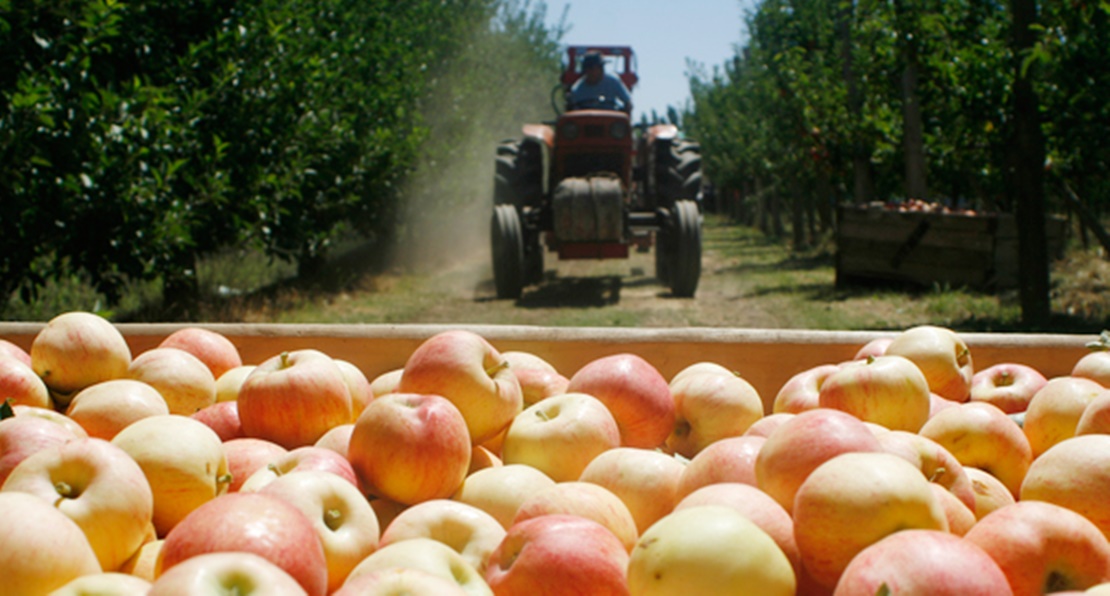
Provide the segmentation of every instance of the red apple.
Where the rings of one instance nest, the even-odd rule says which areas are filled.
[[[47,323],[34,338],[30,352],[33,370],[43,379],[59,407],[64,408],[76,392],[98,382],[125,377],[131,361],[131,350],[121,332],[106,319],[93,313],[74,311],[56,316]]]
[[[889,429],[916,432],[928,419],[931,411],[930,390],[925,377],[917,366],[907,358],[895,355],[887,355],[845,364],[837,371],[829,375],[821,386],[818,401],[820,407],[844,411],[864,421],[879,424]]]
[[[779,426],[786,421],[794,417],[794,413],[781,412],[779,413],[773,413],[765,416],[751,425],[743,436],[754,436],[766,438]]]
[[[227,441],[232,439],[244,437],[241,424],[237,403],[232,401],[216,402],[199,410],[190,416],[194,419],[200,421],[216,432],[221,441]]]
[[[834,596],[873,596],[880,593],[897,594],[921,594],[959,596],[1005,596],[1012,593],[1006,577],[992,558],[979,547],[947,532],[925,529],[906,529],[881,539],[862,550],[845,569],[834,592]]]
[[[10,400],[11,405],[20,404],[45,408],[53,406],[49,391],[46,385],[30,366],[15,358],[0,357],[0,400]]]
[[[348,423],[334,427],[323,435],[313,446],[329,449],[347,458],[349,452],[348,447],[350,442],[350,438],[354,428],[354,423]]]
[[[265,558],[252,552],[230,551],[200,554],[183,561],[164,573],[153,582],[148,596],[223,596],[229,594],[240,596],[304,596],[308,593],[297,580],[283,569]]]
[[[39,497],[21,492],[0,492],[0,536],[4,536],[4,548],[0,548],[0,576],[5,594],[22,595],[47,594],[80,576],[102,572],[97,557],[81,529],[73,520]]]
[[[1069,590],[1083,590],[1110,580],[1110,543],[1096,525],[1078,513],[1052,503],[1035,501],[1021,501],[999,509],[982,518],[965,536],[966,540],[982,548],[996,561],[1007,578],[1015,594],[1036,594]]]
[[[885,355],[896,355],[906,357],[917,365],[926,378],[930,390],[947,399],[962,402],[968,400],[974,369],[971,354],[967,345],[957,333],[947,328],[928,325],[923,325],[904,330],[895,336],[885,351]]]
[[[1076,511],[1095,523],[1106,536],[1110,537],[1110,486],[1110,435],[1095,434],[1072,437],[1059,442],[1036,459],[1030,467],[1021,487],[1020,500],[1033,500],[1046,501]]]
[[[1076,435],[1093,434],[1110,434],[1110,390],[1097,397],[1088,404],[1076,425]]]
[[[171,414],[190,415],[216,402],[216,381],[208,367],[200,360],[188,352],[175,348],[164,347],[148,350],[140,354],[132,361],[127,373],[129,378],[146,383],[158,390],[165,400]]]
[[[676,414],[674,400],[666,380],[656,368],[637,354],[624,353],[597,358],[587,363],[571,376],[567,391],[586,393],[599,399],[611,411],[621,431],[622,445],[627,446],[653,449],[663,445],[674,427]]]
[[[626,578],[629,556],[621,542],[607,529],[594,521],[571,515],[545,515],[514,524],[504,539],[493,553],[485,577],[494,594],[527,594],[535,596],[563,594],[628,595],[629,591]]]
[[[159,576],[170,571],[177,565],[197,556],[209,553],[240,551],[259,555],[291,575],[310,596],[323,596],[327,591],[327,566],[324,550],[317,533],[309,519],[297,508],[276,496],[258,493],[229,493],[214,499],[202,505],[188,515],[166,535],[157,566]]]
[[[530,465],[540,470],[557,482],[577,480],[589,462],[599,455],[620,445],[620,432],[613,416],[601,401],[585,393],[566,393],[547,398],[525,409],[512,420],[502,445],[501,454],[504,462]]]
[[[146,383],[131,379],[116,379],[95,384],[77,393],[70,403],[66,411],[66,416],[80,424],[89,436],[110,440],[121,430],[135,421],[151,416],[169,414],[169,408],[161,394],[157,389]]]
[[[255,368],[242,384],[237,401],[243,432],[247,436],[270,440],[288,449],[311,445],[332,427],[351,421],[351,396],[342,372],[332,358],[317,350],[305,349],[285,353],[269,358]]]
[[[11,358],[19,361],[28,366],[32,365],[31,357],[28,352],[18,345],[5,339],[0,338],[0,358]]]
[[[970,400],[990,403],[998,407],[1008,414],[1024,412],[1033,396],[1047,383],[1047,379],[1037,370],[1027,365],[1015,363],[1000,363],[977,372],[973,376],[970,391]]]
[[[350,439],[348,457],[366,492],[409,505],[436,498],[449,498],[459,487],[466,476],[471,456],[471,442],[466,421],[458,408],[444,397],[431,394],[392,393],[377,398],[364,409],[356,422]]]
[[[971,507],[975,507],[974,501],[970,507],[942,486],[934,482],[930,485],[936,497],[943,509],[950,533],[959,536],[964,536],[977,521],[974,511]]]
[[[869,357],[877,357],[885,354],[887,348],[893,341],[894,337],[877,337],[869,341],[859,348],[853,358],[853,360],[863,360]]]
[[[480,444],[493,437],[507,427],[523,407],[523,398],[519,382],[498,350],[478,334],[463,330],[452,330],[439,333],[425,340],[409,355],[396,391],[407,393],[441,395],[453,403],[461,413],[466,423],[473,444]]]
[[[793,511],[795,494],[812,471],[825,462],[838,455],[851,452],[882,452],[882,447],[875,436],[863,422],[847,413],[829,408],[819,408],[795,415],[772,432],[760,449],[755,462],[756,486],[771,496],[789,512]]]
[[[569,380],[557,371],[554,366],[542,358],[529,352],[515,351],[502,352],[502,356],[509,364],[509,369],[516,377],[521,386],[524,407],[528,407],[547,397],[566,393]]]
[[[313,446],[305,446],[278,454],[264,466],[254,471],[238,489],[243,492],[253,492],[261,489],[278,478],[297,471],[320,471],[335,475],[357,489],[360,486],[352,464],[343,456],[330,449]]]
[[[227,492],[237,492],[247,479],[257,471],[287,453],[286,449],[275,443],[261,439],[245,437],[227,440],[222,443],[222,448],[227,461],[227,467],[231,480],[228,486]]]
[[[1015,496],[1033,458],[1029,443],[1022,431],[1002,410],[991,404],[979,402],[969,402],[941,412],[928,421],[921,429],[919,434],[938,443],[950,452],[962,465],[979,468],[998,478]]]
[[[971,481],[975,497],[975,506],[973,510],[977,519],[981,519],[993,511],[1016,502],[1016,497],[998,478],[981,469],[965,465],[964,470]]]
[[[63,444],[79,436],[64,426],[37,416],[18,415],[0,421],[0,484],[1,486],[13,469],[21,462],[38,451]]]
[[[1102,345],[1098,347],[1078,360],[1071,371],[1071,376],[1085,378],[1095,381],[1105,387],[1110,388],[1110,351],[1106,350],[1108,340],[1103,340]]]
[[[626,505],[612,492],[598,485],[586,482],[575,481],[557,483],[553,486],[541,490],[527,498],[521,505],[513,521],[513,525],[545,515],[554,514],[577,515],[599,523],[611,531],[629,551],[633,548],[639,535],[634,518]]]
[[[757,482],[756,473],[756,459],[767,439],[760,436],[744,436],[720,440],[708,446],[690,460],[683,471],[677,491],[677,498],[681,499],[702,487],[725,482],[738,482],[755,486]]]
[[[821,364],[793,375],[780,389],[772,402],[772,413],[798,413],[819,407],[819,396],[821,387],[830,375],[838,371],[841,366],[832,364]]]
[[[891,431],[877,436],[878,440],[884,451],[901,457],[922,471],[926,478],[947,490],[970,510],[974,512],[975,496],[971,481],[957,457],[941,444],[923,435],[899,431]]]
[[[77,422],[60,412],[52,408],[44,408],[19,404],[12,406],[15,417],[30,417],[39,418],[61,426],[65,428],[78,437],[88,437],[87,433]]]
[[[173,332],[164,339],[157,347],[170,347],[183,350],[193,355],[203,362],[212,374],[213,378],[217,379],[229,370],[243,365],[242,359],[238,349],[228,337],[216,331],[198,327],[184,327]]]
[[[341,359],[335,359],[335,363],[339,366],[350,393],[352,406],[352,421],[357,417],[369,402],[373,400],[373,391],[369,381],[361,369],[349,361]]]

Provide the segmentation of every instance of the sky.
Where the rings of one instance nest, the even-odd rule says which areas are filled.
[[[747,42],[743,15],[754,5],[754,0],[546,0],[548,23],[556,24],[567,6],[566,21],[571,27],[562,40],[565,45],[629,45],[636,54],[640,83],[632,90],[634,121],[654,110],[664,116],[668,105],[683,106],[690,99],[687,58],[701,65],[710,73],[714,66],[721,66],[735,54],[735,48]]]

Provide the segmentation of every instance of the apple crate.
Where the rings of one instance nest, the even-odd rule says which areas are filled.
[[[542,357],[568,376],[595,358],[620,353],[635,353],[654,365],[668,379],[686,366],[708,360],[735,370],[758,390],[768,413],[779,389],[792,375],[821,364],[838,363],[852,358],[860,347],[876,337],[892,337],[896,332],[842,331],[718,328],[557,328],[526,326],[470,325],[423,325],[199,324],[227,336],[238,348],[245,363],[258,363],[281,352],[310,347],[355,364],[370,378],[404,365],[409,355],[428,337],[449,329],[466,329],[483,336],[501,351],[528,351]],[[992,333],[961,333],[971,352],[976,371],[997,363],[1012,362],[1033,366],[1048,378],[1069,374],[1077,361],[1088,352],[1086,344],[1099,338],[1095,335]],[[135,354],[154,347],[175,330],[192,324],[117,324]],[[45,323],[0,323],[0,336],[29,350],[32,342]]]
[[[1017,288],[1019,278],[1017,228],[1014,215],[1006,213],[982,214],[915,211],[901,211],[880,206],[841,206],[838,210],[836,269],[837,285],[867,280],[899,282],[922,286],[938,283],[984,290]],[[1050,257],[1061,257],[1065,241],[1066,219],[1051,215],[1045,223]]]

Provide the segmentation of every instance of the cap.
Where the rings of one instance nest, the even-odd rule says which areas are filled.
[[[583,57],[582,64],[583,71],[584,70],[594,67],[603,67],[603,62],[601,54],[594,52],[590,52]]]

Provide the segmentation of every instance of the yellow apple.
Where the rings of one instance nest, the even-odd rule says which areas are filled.
[[[1095,381],[1080,377],[1064,376],[1050,379],[1032,398],[1026,410],[1022,427],[1035,457],[1039,456],[1052,446],[1065,439],[1075,436],[1078,423],[1087,407],[1098,397],[1110,391]]]
[[[521,504],[514,519],[513,524],[545,515],[556,514],[577,515],[597,522],[611,531],[629,551],[635,544],[639,535],[635,522],[630,511],[620,498],[604,487],[586,482],[574,481],[557,483],[532,495]]]
[[[971,402],[941,411],[922,427],[919,434],[943,446],[964,466],[972,466],[988,472],[997,478],[1016,496],[1034,454],[1025,435],[1009,416],[996,406],[982,402]]]
[[[578,480],[596,484],[609,490],[624,502],[635,520],[638,531],[642,532],[673,509],[678,500],[678,489],[686,466],[680,461],[659,451],[627,447],[618,447],[598,455],[584,469]]]
[[[116,379],[95,384],[77,393],[70,403],[66,411],[67,416],[82,426],[89,436],[110,440],[123,428],[140,419],[156,415],[166,415],[170,413],[167,403],[160,392],[152,386],[144,382],[131,379]]]
[[[588,463],[601,453],[620,445],[620,433],[616,420],[601,401],[585,393],[567,393],[546,398],[525,409],[512,420],[500,449],[504,463],[532,465],[556,481],[577,480]]]
[[[478,508],[458,501],[443,499],[434,499],[411,506],[397,515],[381,535],[380,548],[401,541],[421,537],[436,540],[452,548],[480,573],[484,575],[491,555],[505,537],[506,529],[492,516]]]
[[[1050,448],[1033,462],[1021,487],[1020,500],[1034,500],[1045,501],[1068,508],[1079,513],[1095,523],[1106,536],[1110,537],[1110,482],[1110,435],[1093,434],[1073,437],[1062,441]]]
[[[947,328],[928,325],[923,325],[904,330],[895,336],[884,352],[885,355],[899,355],[907,358],[916,364],[925,376],[930,390],[947,399],[961,402],[968,401],[974,369],[971,353],[966,343],[957,333]]]
[[[98,382],[125,377],[131,361],[130,347],[120,331],[106,319],[93,313],[76,311],[59,314],[49,321],[34,338],[30,351],[32,368],[45,382],[58,406],[64,409],[76,392]]]
[[[688,372],[670,383],[670,388],[675,404],[675,426],[666,440],[667,448],[689,459],[709,444],[724,438],[740,436],[755,422],[763,417],[763,404],[760,395],[750,383],[734,373],[722,374],[715,372]]]
[[[506,530],[510,527],[521,505],[533,495],[557,483],[536,468],[521,464],[506,464],[502,466],[483,469],[468,475],[451,499],[474,506],[488,513],[500,522]]]
[[[201,360],[189,353],[176,348],[165,347],[148,350],[138,355],[131,363],[127,373],[129,378],[143,382],[155,388],[163,397],[171,414],[190,415],[216,402],[216,381],[211,371]]]

